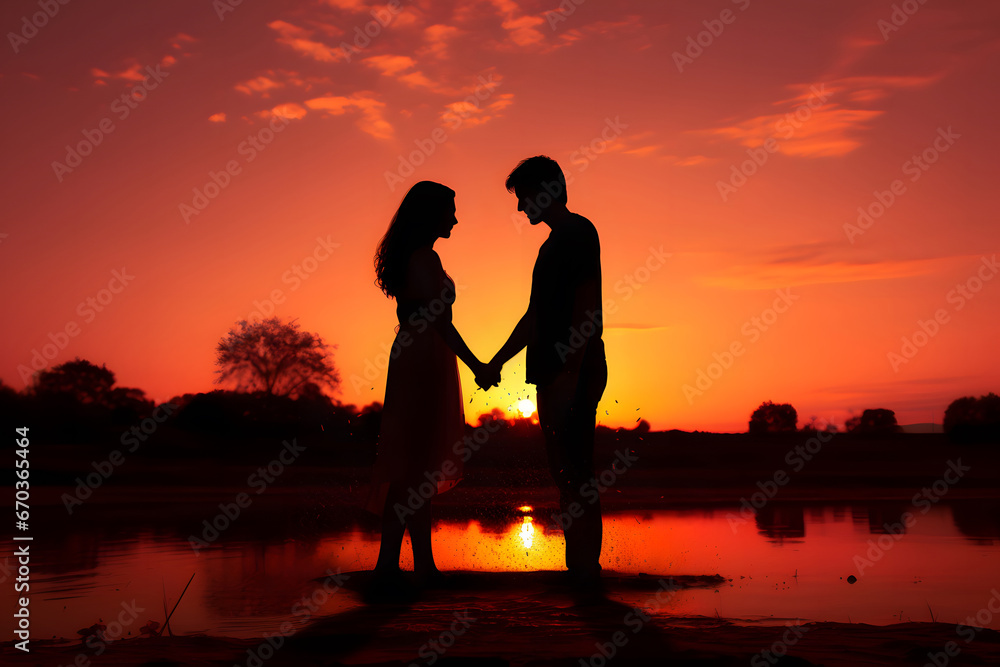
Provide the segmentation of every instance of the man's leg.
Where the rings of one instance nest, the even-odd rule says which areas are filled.
[[[569,463],[573,487],[580,497],[574,500],[581,504],[582,513],[572,527],[572,548],[570,548],[570,538],[567,534],[567,568],[582,577],[594,577],[599,575],[601,568],[599,562],[603,533],[601,502],[598,486],[594,483],[594,468],[593,463],[596,417],[596,409],[584,404],[577,403],[570,410],[568,425]]]
[[[582,376],[569,414],[570,452],[571,460],[579,464],[573,475],[580,481],[576,486],[577,490],[586,484],[589,488],[584,499],[583,513],[578,522],[578,534],[574,536],[573,562],[568,562],[569,569],[577,571],[583,578],[599,576],[601,569],[599,562],[603,536],[602,510],[598,488],[594,481],[594,456],[597,406],[607,384],[607,366],[602,360]]]
[[[567,569],[582,577],[597,576],[600,571],[599,559],[602,539],[602,521],[599,495],[593,481],[593,459],[596,406],[606,382],[606,375],[602,378],[583,378],[577,395],[571,397],[560,395],[545,388],[539,388],[537,398],[539,420],[545,439],[550,471],[560,493],[560,509],[564,518],[564,533]],[[599,392],[594,383],[599,381],[602,385]]]
[[[540,387],[537,392],[537,408],[539,423],[543,433],[550,473],[559,493],[560,523],[564,533],[567,568],[571,561],[570,553],[575,552],[574,543],[576,516],[579,512],[579,488],[573,489],[574,478],[569,469],[568,464],[570,459],[566,445],[567,406],[559,395]]]

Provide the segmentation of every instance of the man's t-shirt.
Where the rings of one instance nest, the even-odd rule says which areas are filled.
[[[526,354],[526,382],[542,386],[548,384],[570,363],[576,363],[575,355],[580,355],[581,373],[595,370],[604,362],[601,274],[599,236],[594,226],[587,218],[574,214],[562,228],[552,230],[541,247],[533,270],[530,303],[534,310],[536,328],[533,342],[528,344]]]

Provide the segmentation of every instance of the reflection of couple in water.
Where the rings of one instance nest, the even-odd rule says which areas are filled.
[[[580,494],[592,477],[596,409],[608,379],[602,335],[602,299],[599,237],[591,221],[567,210],[566,180],[557,162],[541,155],[520,162],[505,181],[532,225],[545,223],[552,229],[539,251],[533,271],[529,305],[504,345],[487,364],[480,361],[466,345],[450,318],[456,290],[432,245],[440,238],[448,238],[457,222],[454,191],[436,182],[420,181],[407,192],[378,247],[375,259],[377,283],[386,295],[396,299],[399,324],[388,369],[382,420],[369,509],[382,515],[381,546],[375,570],[376,580],[389,584],[400,578],[399,562],[403,532],[409,529],[417,577],[432,586],[442,578],[432,554],[430,496],[450,489],[460,480],[467,453],[461,446],[466,420],[456,358],[472,368],[477,384],[484,389],[499,385],[502,366],[526,346],[526,382],[536,385],[538,419],[543,432],[551,474],[559,490],[561,511],[573,519],[564,528],[567,568],[573,579],[585,585],[599,582],[602,531],[600,499]]]

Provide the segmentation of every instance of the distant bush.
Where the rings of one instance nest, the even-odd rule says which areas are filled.
[[[957,399],[951,403],[945,411],[944,420],[944,431],[952,439],[959,442],[1000,442],[1000,396],[990,392],[987,396],[976,397],[965,397]]]
[[[5,400],[16,403],[24,418],[38,423],[34,436],[46,442],[71,443],[91,443],[101,441],[107,431],[120,429],[150,415],[156,405],[140,389],[116,386],[115,374],[103,365],[99,366],[78,357],[73,360],[39,371],[23,392],[12,396],[9,390],[4,391]]]
[[[810,419],[810,421],[802,426],[799,433],[809,436],[813,436],[819,433],[837,433],[837,426],[815,416]]]
[[[795,432],[798,420],[796,410],[789,404],[777,404],[770,401],[764,401],[753,413],[749,422],[749,434],[766,434],[786,432]]]
[[[845,422],[845,430],[850,433],[873,435],[882,435],[901,432],[893,410],[881,408],[878,409],[865,409],[860,417],[853,417]]]

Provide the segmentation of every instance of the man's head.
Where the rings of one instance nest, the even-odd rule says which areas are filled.
[[[518,198],[518,210],[524,212],[533,226],[544,220],[548,211],[555,205],[559,209],[564,208],[567,202],[566,184],[564,174],[556,161],[546,156],[535,156],[521,161],[508,176],[505,183],[506,189]]]

